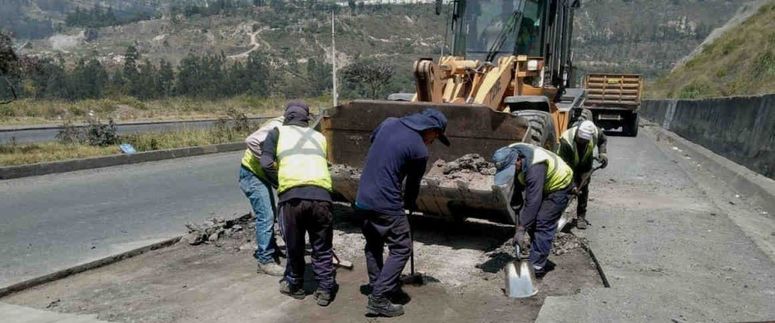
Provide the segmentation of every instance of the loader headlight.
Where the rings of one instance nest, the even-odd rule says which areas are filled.
[[[539,68],[539,64],[538,60],[529,60],[527,63],[527,70],[530,71],[537,71]]]

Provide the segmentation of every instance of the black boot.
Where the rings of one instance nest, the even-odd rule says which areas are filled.
[[[404,314],[403,306],[398,304],[393,304],[388,298],[380,296],[376,297],[370,294],[367,307],[367,315],[379,315],[388,317],[392,317],[399,316]]]
[[[581,230],[585,230],[587,227],[587,222],[585,217],[585,213],[579,213],[577,214],[576,225],[577,229]]]

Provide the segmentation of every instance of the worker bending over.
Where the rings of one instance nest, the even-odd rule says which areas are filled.
[[[518,248],[517,253],[521,250],[527,250],[528,244],[528,235],[532,243],[530,249],[529,260],[535,271],[536,276],[540,278],[553,268],[548,258],[559,220],[569,201],[569,194],[572,186],[573,172],[569,166],[554,153],[543,148],[524,143],[517,143],[499,149],[495,152],[492,159],[496,165],[495,185],[504,186],[514,185],[514,194],[511,199],[511,207],[520,208],[515,236],[515,243]],[[521,194],[524,190],[524,200]]]
[[[314,294],[318,305],[327,306],[332,301],[337,288],[334,277],[332,241],[332,183],[326,157],[326,141],[323,135],[309,127],[309,107],[302,103],[288,103],[284,115],[285,119],[283,124],[270,132],[262,145],[261,166],[270,181],[278,187],[280,214],[280,223],[287,250],[287,261],[284,277],[280,282],[280,292],[297,299],[303,299],[305,295],[303,284],[305,261],[305,234],[309,234],[310,242],[312,246],[312,267],[318,287]]]
[[[247,148],[243,156],[239,173],[239,182],[240,188],[249,200],[253,211],[256,217],[255,223],[256,233],[256,243],[257,247],[254,256],[258,260],[257,272],[275,276],[282,276],[284,270],[278,263],[279,253],[277,249],[274,232],[274,225],[276,210],[276,204],[273,189],[260,164],[261,152],[261,145],[270,131],[283,124],[283,117],[277,117],[266,122],[256,131],[246,138]]]
[[[578,192],[577,207],[577,220],[576,225],[578,229],[585,230],[587,225],[586,213],[589,191],[589,184],[593,167],[593,151],[596,146],[598,149],[598,159],[601,164],[600,168],[604,168],[608,165],[607,152],[607,138],[601,129],[595,126],[594,122],[586,120],[574,127],[567,130],[561,136],[558,154],[572,169],[574,174],[574,186]]]
[[[427,109],[420,113],[416,113],[400,118],[389,118],[382,122],[372,133],[370,146],[358,189],[355,206],[356,210],[364,219],[362,230],[366,240],[365,253],[371,292],[368,300],[367,311],[370,315],[397,316],[404,314],[403,306],[392,303],[388,296],[399,289],[398,280],[411,254],[410,226],[403,209],[416,210],[416,200],[429,156],[428,147],[437,138],[448,147],[449,142],[444,133],[447,123],[446,117],[439,110]],[[389,250],[388,258],[383,261],[383,252],[386,243]],[[402,191],[402,184],[406,178],[406,184]]]

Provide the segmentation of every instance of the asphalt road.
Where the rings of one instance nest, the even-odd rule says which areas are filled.
[[[185,233],[184,223],[191,221],[200,222],[217,215],[227,217],[248,212],[250,206],[237,185],[237,175],[241,152],[226,153],[42,176],[0,181],[0,287],[5,285],[141,246],[149,243]]]
[[[188,129],[204,129],[212,127],[216,121],[208,120],[203,120],[199,121],[187,121],[165,122],[160,122],[141,124],[117,124],[117,130],[118,134],[122,135],[147,132],[158,132]],[[17,143],[29,143],[51,141],[56,140],[56,136],[59,132],[61,128],[44,128],[42,129],[8,130],[0,131],[0,144],[7,143],[13,141]],[[251,118],[251,120],[257,120],[257,118]]]

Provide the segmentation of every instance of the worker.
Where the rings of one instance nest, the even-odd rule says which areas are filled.
[[[246,138],[245,142],[247,146],[242,159],[239,174],[239,182],[240,188],[248,199],[255,215],[256,240],[256,249],[254,256],[258,261],[257,272],[275,276],[283,276],[284,270],[278,263],[280,253],[278,252],[274,232],[274,225],[276,210],[275,194],[260,164],[261,152],[261,144],[271,130],[282,124],[284,117],[277,117],[266,122],[256,131]]]
[[[337,288],[334,276],[332,241],[333,233],[332,198],[331,199],[332,183],[326,157],[326,139],[322,134],[309,127],[309,106],[300,102],[291,102],[286,107],[283,125],[271,130],[263,143],[260,164],[270,182],[277,187],[280,211],[280,223],[286,244],[287,262],[283,279],[280,282],[280,292],[296,299],[304,299],[306,295],[303,286],[305,266],[305,235],[309,233],[309,238],[312,249],[312,269],[319,286],[314,293],[318,306],[327,306],[332,302]]]
[[[444,133],[448,122],[443,113],[434,109],[427,109],[421,112],[398,118],[389,118],[382,122],[372,133],[370,146],[356,196],[355,209],[363,219],[362,231],[366,240],[365,251],[370,291],[367,308],[368,314],[392,317],[402,315],[404,311],[402,305],[393,303],[390,298],[398,289],[399,278],[411,254],[410,226],[404,210],[414,211],[422,177],[429,157],[428,146],[437,139],[449,147],[450,143]],[[385,243],[389,250],[388,258],[383,261],[383,253]],[[406,184],[402,190],[404,179]]]
[[[536,277],[542,277],[553,268],[553,264],[549,262],[548,258],[559,220],[569,201],[569,195],[572,185],[573,171],[562,159],[552,152],[540,147],[525,143],[518,143],[498,149],[492,158],[496,166],[495,184],[501,186],[514,187],[514,192],[511,201],[511,205],[516,208],[522,207],[519,213],[515,236],[515,241],[517,253],[530,247],[529,260],[535,271]],[[532,243],[528,243],[528,236]]]
[[[577,214],[576,227],[582,230],[586,229],[588,223],[586,219],[586,214],[589,192],[589,186],[590,178],[593,167],[593,151],[596,146],[598,149],[598,155],[597,160],[601,163],[600,167],[604,168],[608,165],[607,152],[607,139],[602,130],[597,127],[592,121],[586,120],[578,125],[567,130],[561,136],[558,154],[573,170],[574,174],[574,190],[578,193],[577,206]]]

